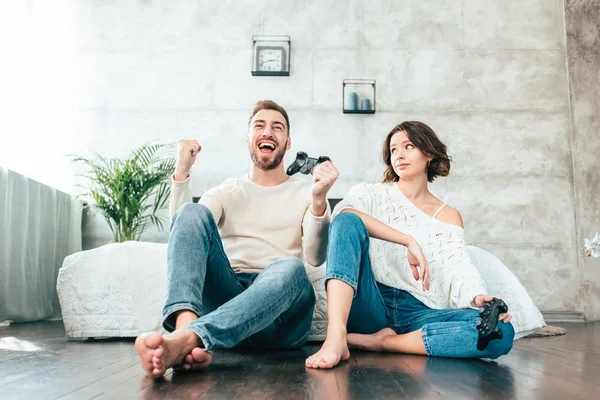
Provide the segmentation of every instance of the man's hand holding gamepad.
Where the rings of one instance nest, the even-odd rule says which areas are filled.
[[[325,162],[317,165],[314,169],[313,175],[312,198],[311,213],[316,216],[323,216],[327,207],[327,194],[339,175],[338,171],[330,160]]]
[[[486,295],[481,294],[476,296],[475,297],[472,301],[473,304],[478,308],[483,308],[486,304],[490,302],[496,298],[496,296]],[[508,313],[503,313],[499,315],[499,320],[504,322],[505,323],[509,323],[512,318],[511,314],[507,312]]]

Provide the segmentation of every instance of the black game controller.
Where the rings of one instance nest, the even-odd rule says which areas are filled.
[[[296,159],[287,169],[286,173],[290,176],[298,172],[308,175],[313,173],[315,166],[322,163],[330,160],[330,158],[326,156],[322,156],[318,158],[319,159],[310,157],[303,151],[297,153]]]
[[[481,321],[478,321],[477,328],[479,336],[477,345],[477,349],[481,351],[485,349],[490,341],[496,339],[501,339],[503,336],[502,331],[498,328],[499,316],[501,313],[505,313],[509,310],[506,304],[502,299],[494,298],[492,301],[486,304],[480,313]]]

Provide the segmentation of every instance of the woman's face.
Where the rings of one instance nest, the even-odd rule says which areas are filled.
[[[402,179],[408,180],[423,176],[427,178],[426,170],[428,161],[432,158],[425,155],[410,141],[405,131],[399,131],[392,136],[390,140],[390,150],[392,167],[397,175]]]

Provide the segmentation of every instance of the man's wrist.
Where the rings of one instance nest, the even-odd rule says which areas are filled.
[[[173,176],[174,180],[177,181],[182,181],[186,180],[189,176],[189,171],[180,171],[176,170]]]
[[[326,198],[317,197],[313,197],[311,205],[311,211],[313,215],[319,217],[324,215],[327,209],[327,202]]]

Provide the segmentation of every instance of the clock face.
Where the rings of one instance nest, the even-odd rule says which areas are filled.
[[[282,48],[263,48],[258,50],[257,66],[259,71],[284,71],[284,59],[283,55],[284,51]]]

